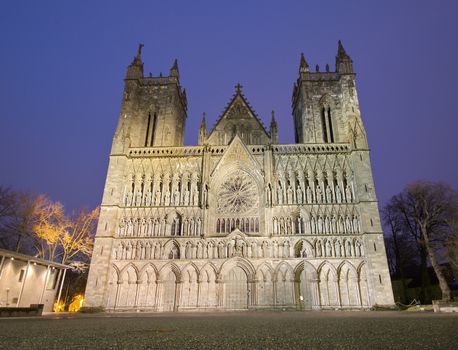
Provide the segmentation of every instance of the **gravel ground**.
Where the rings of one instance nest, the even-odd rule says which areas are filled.
[[[45,316],[40,318],[0,318],[0,349],[178,349],[184,350],[195,349],[338,349],[458,349],[458,314],[417,313],[409,312],[387,312],[262,312],[195,314],[150,314],[84,315],[66,314]]]

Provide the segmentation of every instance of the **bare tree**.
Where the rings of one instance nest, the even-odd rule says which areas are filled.
[[[11,189],[6,187],[0,186],[0,247],[7,249],[12,249],[12,243],[11,236],[7,229],[10,222],[14,213],[16,198],[15,193]]]
[[[431,265],[434,270],[439,282],[442,293],[442,300],[450,300],[451,293],[439,260],[442,256],[446,242],[453,238],[457,234],[451,223],[458,217],[458,192],[446,184],[421,181],[417,181],[410,184],[399,194],[393,197],[390,201],[385,210],[391,211],[395,213],[396,221],[404,232],[409,232],[418,244],[422,264],[426,264],[425,257],[429,258]]]
[[[59,237],[59,241],[62,251],[61,262],[64,264],[78,264],[80,268],[85,267],[91,256],[93,248],[94,236],[97,224],[99,212],[98,208],[91,211],[82,210],[66,220],[66,228]],[[78,257],[77,261],[74,260]]]
[[[61,203],[51,201],[43,195],[40,195],[37,200],[34,213],[35,217],[34,223],[32,229],[33,236],[38,256],[49,260],[56,261],[61,254],[59,247],[60,239],[67,227],[67,219],[65,216],[63,206]]]

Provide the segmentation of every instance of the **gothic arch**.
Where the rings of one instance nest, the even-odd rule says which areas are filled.
[[[277,306],[290,306],[294,305],[295,292],[294,283],[294,271],[290,264],[282,260],[276,267],[274,274],[275,291],[276,293],[275,297],[275,301]]]
[[[210,271],[214,274],[215,280],[218,273],[217,269],[213,263],[209,262],[206,263],[206,264],[201,267],[199,274],[199,280],[202,281],[204,276],[203,273],[206,272]]]
[[[296,276],[301,273],[304,269],[307,271],[311,273],[311,278],[313,279],[317,279],[318,275],[318,273],[314,265],[309,262],[305,260],[301,260],[298,265],[294,268],[294,275]]]
[[[139,276],[138,293],[137,291],[138,299],[137,304],[138,306],[146,309],[153,308],[156,304],[157,283],[156,282],[158,279],[158,271],[155,265],[151,263],[147,263],[140,269]]]
[[[294,270],[295,284],[295,293],[296,303],[299,309],[311,309],[320,303],[316,300],[317,278],[317,272],[315,268],[312,264],[305,260],[301,260],[301,262],[296,266]]]
[[[339,274],[339,290],[341,303],[343,307],[359,307],[361,303],[360,298],[358,282],[357,270],[351,263],[347,261],[343,261],[340,265],[338,270]]]
[[[367,272],[367,266],[365,262],[362,262],[358,267],[357,272],[358,270],[358,282],[361,298],[361,305],[364,307],[370,306],[371,302],[371,300],[369,290],[369,284]]]
[[[320,106],[328,106],[335,109],[336,105],[334,98],[331,95],[327,94],[325,94],[320,98],[319,102]]]
[[[144,278],[146,273],[147,281],[151,281],[151,272],[154,273],[155,280],[157,279],[158,275],[158,270],[156,266],[152,263],[146,263],[139,271],[139,280],[141,281],[145,281]]]
[[[163,248],[163,258],[166,259],[179,259],[181,254],[180,250],[180,246],[177,240],[173,239],[169,239],[168,241],[164,243]],[[173,257],[171,258],[169,257],[171,253],[177,252],[179,256],[175,257],[175,254],[173,254]]]
[[[268,263],[264,263],[257,267],[256,274],[256,297],[257,299],[256,304],[265,307],[274,305],[275,301],[274,300],[274,270]]]
[[[136,293],[138,284],[138,268],[133,264],[129,262],[120,272],[119,289],[116,303],[116,307],[125,308],[130,308],[134,307],[137,301],[136,298]],[[127,279],[125,279],[125,275],[127,275]]]
[[[183,278],[184,273],[190,270],[192,270],[196,275],[196,277],[198,277],[200,273],[199,268],[194,264],[196,263],[192,262],[193,261],[189,262],[185,265],[182,267],[181,272],[181,278]],[[184,281],[182,280],[181,280],[182,282]]]
[[[300,239],[294,246],[294,257],[299,258],[313,258],[315,255],[315,250],[308,240],[304,239]]]
[[[118,268],[115,264],[111,264],[111,266],[109,270],[110,272],[108,284],[107,305],[107,309],[115,309],[116,307],[118,291],[120,278],[120,272]]]
[[[158,273],[158,277],[162,280],[165,276],[166,273],[170,271],[174,273],[177,281],[180,281],[181,279],[181,271],[178,266],[174,263],[172,262],[168,262],[159,269]]]
[[[339,296],[338,281],[338,277],[336,268],[330,263],[328,261],[324,261],[318,268],[319,281],[320,299],[322,307],[336,307],[340,306]]]
[[[120,282],[124,282],[124,277],[126,273],[128,276],[128,281],[135,281],[132,279],[135,275],[136,279],[134,280],[137,281],[138,279],[139,273],[137,266],[132,263],[128,263],[127,265],[122,268],[119,272],[118,277],[119,275],[119,280]]]
[[[222,278],[222,277],[227,275],[227,274],[233,267],[237,266],[239,267],[246,273],[248,280],[252,280],[254,278],[255,274],[255,269],[252,263],[248,260],[244,258],[239,257],[235,257],[227,260],[222,264],[220,268],[218,273],[218,277]]]

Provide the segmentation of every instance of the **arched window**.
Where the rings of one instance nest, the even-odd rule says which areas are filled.
[[[326,123],[326,108],[324,107],[322,107],[321,112],[321,119],[323,138],[323,142],[328,143],[328,139]]]
[[[173,244],[168,256],[169,259],[179,259],[180,257],[179,248],[174,244]]]
[[[217,219],[216,232],[219,233],[220,233],[221,228],[220,223],[221,225],[220,219]]]
[[[151,113],[148,113],[147,125],[146,132],[145,143],[145,147],[146,147],[150,146],[149,141],[150,143],[150,136],[151,118]]]
[[[329,130],[330,142],[333,143],[334,143],[334,138],[333,129],[331,113],[331,109],[332,108],[328,107],[327,112],[328,120]]]

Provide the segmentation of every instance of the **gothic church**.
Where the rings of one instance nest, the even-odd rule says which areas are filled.
[[[295,144],[278,144],[278,127],[273,112],[270,127],[266,128],[238,84],[230,101],[212,129],[208,131],[204,115],[198,133],[198,146],[184,146],[184,137],[187,108],[186,94],[180,83],[179,69],[176,60],[167,76],[144,76],[141,56],[142,44],[127,71],[119,121],[114,136],[86,293],[86,307],[102,307],[108,311],[185,311],[267,309],[358,309],[394,303],[370,162],[368,143],[360,113],[352,61],[339,41],[335,70],[312,71],[302,54],[292,97],[292,111],[295,134]]]

